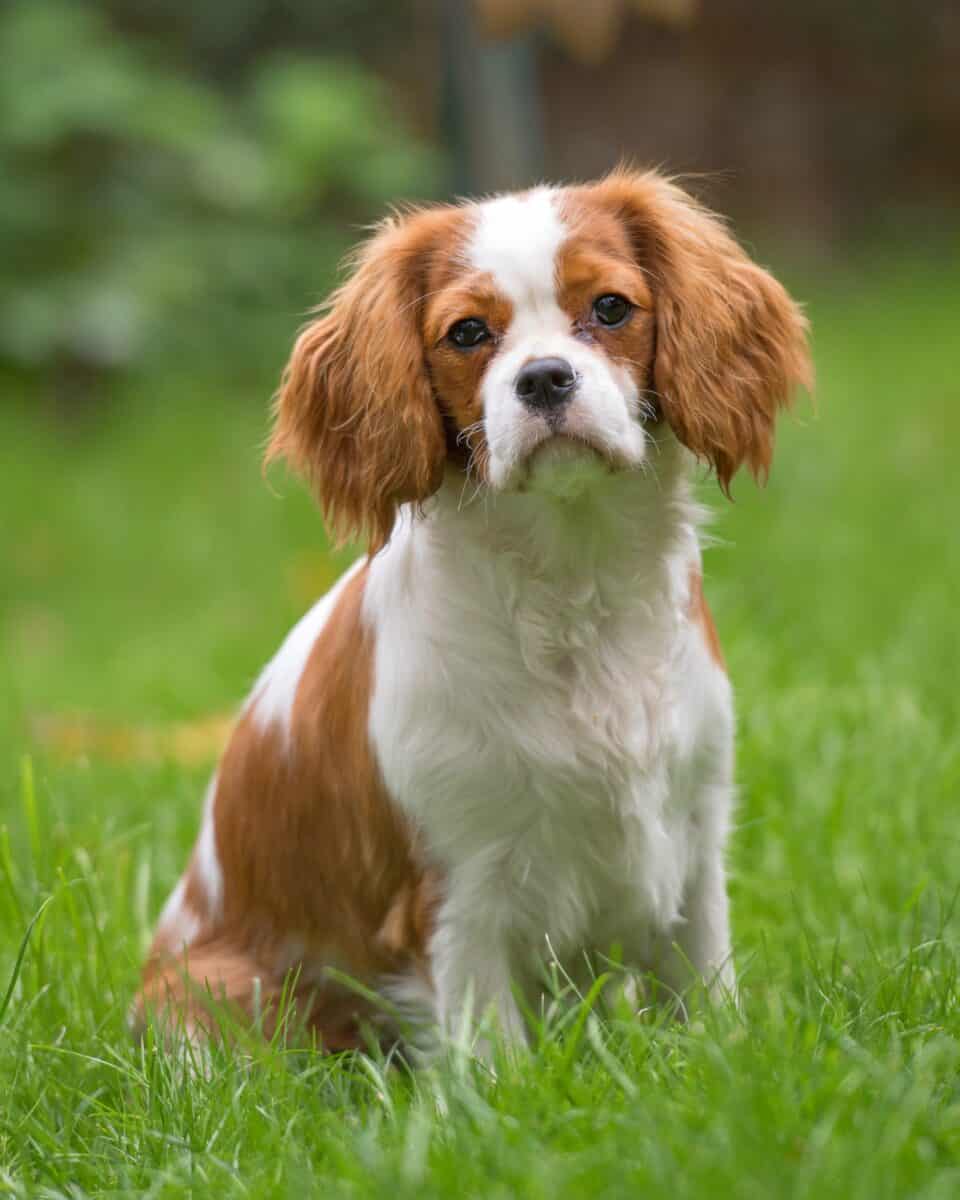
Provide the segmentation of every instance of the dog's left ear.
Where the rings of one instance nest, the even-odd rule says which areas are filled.
[[[601,198],[628,224],[639,263],[649,275],[655,296],[657,341],[653,381],[663,411],[678,439],[700,458],[712,465],[725,494],[737,469],[745,462],[756,479],[765,479],[772,459],[774,422],[779,409],[789,406],[797,387],[811,389],[813,376],[807,341],[808,324],[797,305],[773,277],[751,261],[717,218],[661,175],[619,170],[598,185]]]
[[[441,484],[446,456],[445,434],[426,366],[420,326],[427,262],[449,217],[449,210],[436,209],[394,217],[384,222],[356,256],[352,277],[331,297],[326,314],[305,327],[295,344],[278,393],[274,432],[266,454],[267,462],[283,456],[312,483],[332,535],[339,542],[367,534],[374,552],[389,539],[399,504],[426,500]]]

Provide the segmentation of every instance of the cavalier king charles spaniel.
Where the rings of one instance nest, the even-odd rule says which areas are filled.
[[[396,1038],[401,1015],[437,1039],[491,1009],[508,1044],[525,1037],[525,1012],[538,1006],[548,960],[577,982],[611,948],[626,967],[650,973],[672,997],[695,981],[720,994],[736,993],[723,860],[733,794],[733,697],[703,589],[691,463],[708,464],[725,494],[742,463],[760,478],[770,467],[775,417],[810,380],[806,320],[782,287],[748,257],[717,218],[660,175],[620,169],[595,184],[547,188],[401,213],[386,220],[357,254],[350,277],[300,335],[282,379],[268,458],[283,456],[311,481],[334,538],[366,537],[370,549],[292,630],[253,688],[208,790],[197,845],[159,920],[134,1012],[139,1023],[151,1011],[199,1039],[216,1028],[210,1009],[222,1003],[270,1034],[285,996],[327,1050],[361,1046],[365,1037]]]

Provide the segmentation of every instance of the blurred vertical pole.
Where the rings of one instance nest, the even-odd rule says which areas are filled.
[[[441,31],[445,71],[442,122],[453,165],[453,190],[458,194],[504,190],[533,184],[543,176],[543,125],[537,66],[537,39],[533,34],[502,41],[484,40],[478,27],[473,0],[438,0],[442,24]]]

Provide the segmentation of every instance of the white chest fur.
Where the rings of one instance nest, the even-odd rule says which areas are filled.
[[[424,520],[403,519],[386,550],[372,564],[366,607],[377,645],[370,730],[388,789],[420,830],[426,855],[445,866],[448,885],[435,943],[438,984],[462,992],[467,980],[486,998],[507,1004],[504,979],[524,975],[548,946],[564,960],[618,943],[635,963],[650,967],[655,943],[670,938],[685,920],[684,902],[707,842],[723,841],[729,803],[731,720],[728,688],[687,616],[689,571],[699,560],[691,506],[681,480],[667,488],[644,478],[612,480],[608,489],[593,487],[591,504],[560,506],[533,494],[499,499],[496,510],[459,509],[457,493],[443,489]]]

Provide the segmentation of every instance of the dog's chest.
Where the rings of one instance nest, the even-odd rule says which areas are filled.
[[[469,637],[441,616],[420,622],[408,613],[403,638],[378,657],[378,682],[371,725],[387,785],[422,833],[426,853],[443,864],[450,880],[484,911],[508,910],[511,926],[540,943],[547,933],[559,953],[616,929],[618,916],[629,929],[640,924],[666,928],[676,919],[689,851],[689,817],[670,787],[669,748],[675,706],[669,656],[671,613],[666,610],[641,621],[592,587],[570,588],[561,607],[545,589],[532,586],[512,594],[508,612],[490,600],[472,607]]]

